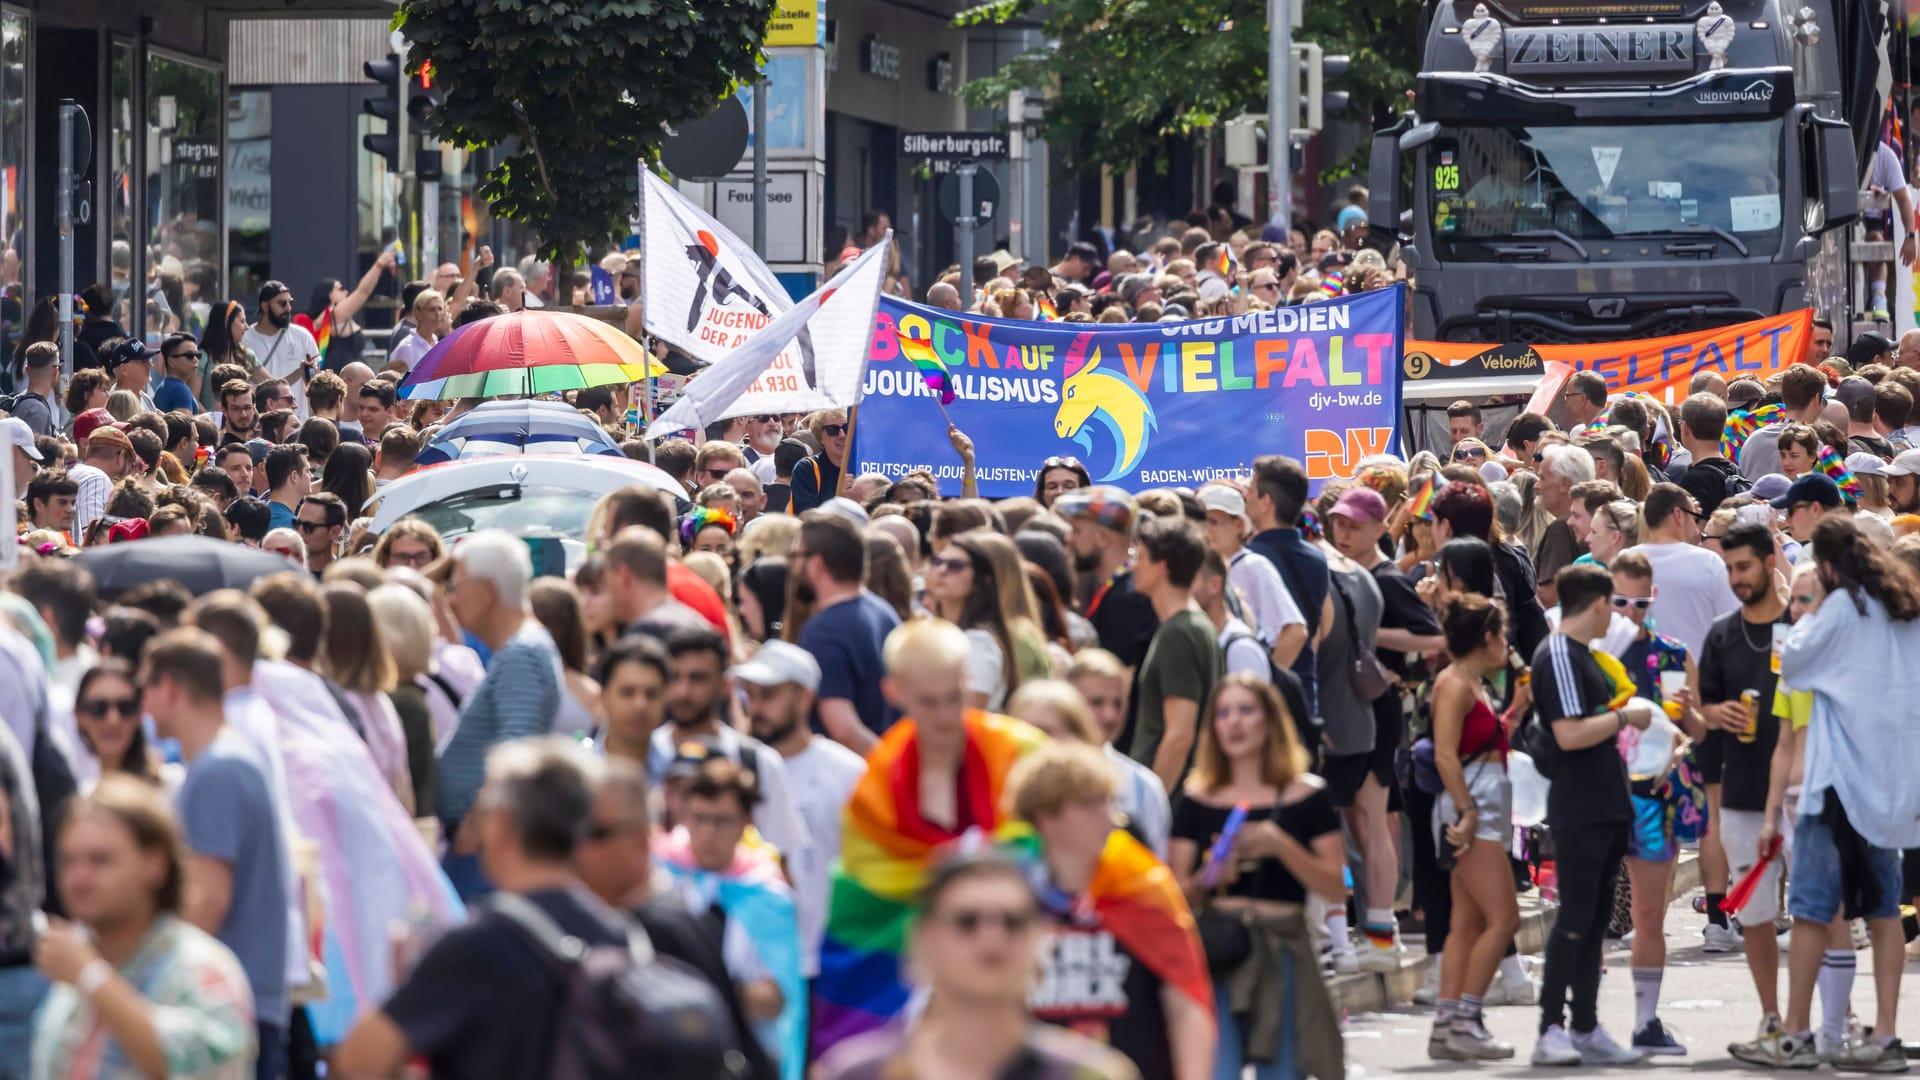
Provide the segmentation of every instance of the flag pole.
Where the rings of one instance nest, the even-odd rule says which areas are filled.
[[[854,445],[858,412],[861,405],[857,402],[848,409],[848,452],[841,468],[836,488],[836,497],[845,495],[849,482],[850,467],[853,461],[851,451]]]

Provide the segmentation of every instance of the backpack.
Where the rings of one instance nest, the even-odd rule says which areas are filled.
[[[549,969],[560,977],[562,994],[552,1011],[553,1023],[543,1077],[547,1080],[611,1080],[633,1076],[636,1063],[646,1063],[646,1074],[672,1080],[735,1080],[747,1074],[747,1063],[737,1041],[754,1035],[735,1031],[726,1006],[715,989],[695,971],[677,961],[656,955],[644,930],[630,918],[621,918],[628,936],[628,947],[589,945],[563,931],[539,906],[516,894],[500,893],[492,901],[492,909],[529,939]]]
[[[58,416],[45,396],[29,390],[22,390],[11,395],[0,395],[0,410],[4,410],[9,416],[17,416],[19,406],[29,400],[38,400],[46,411],[50,420]],[[29,422],[28,426],[35,435],[51,435],[53,431],[42,431]]]

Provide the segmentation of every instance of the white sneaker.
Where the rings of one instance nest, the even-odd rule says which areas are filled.
[[[1709,922],[1703,929],[1703,952],[1712,954],[1741,952],[1744,946],[1741,935],[1730,927],[1723,927]]]
[[[1360,969],[1356,951],[1351,944],[1336,943],[1330,953],[1331,964],[1334,972],[1338,974],[1350,974],[1357,973]]]
[[[1642,1052],[1622,1046],[1601,1026],[1597,1025],[1592,1031],[1585,1033],[1574,1033],[1570,1038],[1571,1045],[1579,1052],[1581,1064],[1601,1065],[1630,1064],[1640,1062],[1645,1056]]]
[[[1854,919],[1849,921],[1849,928],[1852,947],[1856,951],[1867,950],[1871,945],[1871,936],[1864,919]]]
[[[1555,1024],[1539,1035],[1531,1057],[1531,1064],[1535,1066],[1578,1066],[1584,1061],[1581,1052],[1575,1048],[1565,1029]]]
[[[1405,948],[1396,940],[1390,948],[1382,948],[1369,942],[1356,947],[1358,970],[1377,973],[1393,973],[1401,968],[1405,955]]]
[[[1437,960],[1430,964],[1426,976],[1421,985],[1414,993],[1411,1000],[1414,1004],[1425,1005],[1433,1005],[1438,999],[1440,976],[1440,966]]]
[[[1453,1060],[1473,1061],[1478,1060],[1506,1060],[1514,1057],[1515,1049],[1512,1045],[1496,1039],[1482,1027],[1477,1024],[1463,1026],[1457,1023],[1448,1034],[1447,1044]]]
[[[1517,984],[1509,981],[1503,972],[1497,970],[1493,980],[1490,984],[1483,1004],[1487,1006],[1530,1006],[1538,1004],[1538,989],[1531,979],[1523,979]]]

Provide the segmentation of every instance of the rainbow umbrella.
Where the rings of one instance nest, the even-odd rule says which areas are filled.
[[[531,396],[593,386],[635,382],[668,373],[642,346],[616,327],[583,315],[533,309],[482,319],[455,329],[424,355],[398,388],[404,399],[446,400],[471,397]]]

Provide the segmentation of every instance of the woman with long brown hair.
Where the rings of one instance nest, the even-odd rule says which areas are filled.
[[[198,385],[190,385],[205,410],[214,411],[220,409],[219,388],[206,377],[217,366],[223,364],[238,364],[252,376],[261,367],[252,352],[243,342],[247,324],[245,309],[238,301],[228,300],[213,305],[200,341],[201,354],[197,376]]]
[[[1194,760],[1173,817],[1167,860],[1198,916],[1214,983],[1219,1043],[1215,1077],[1239,1077],[1250,1063],[1258,1080],[1304,1075],[1337,1076],[1343,1073],[1338,1019],[1321,977],[1305,908],[1309,892],[1336,903],[1344,901],[1344,852],[1339,814],[1322,780],[1307,771],[1307,756],[1280,696],[1268,680],[1245,674],[1229,674],[1221,680],[1203,711]]]
[[[1024,680],[1048,677],[1052,673],[1044,638],[1039,628],[1037,608],[1016,547],[1004,537],[981,529],[950,537],[928,562],[927,602],[935,615],[964,629],[972,645],[966,672],[968,706],[997,711]]]

